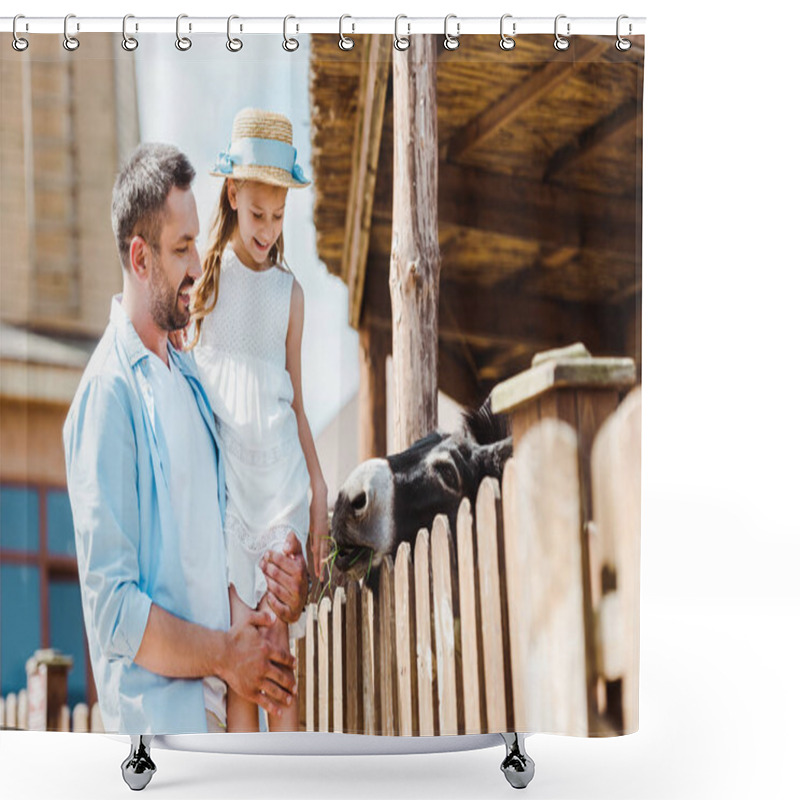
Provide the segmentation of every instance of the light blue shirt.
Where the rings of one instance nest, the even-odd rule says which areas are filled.
[[[169,492],[169,455],[161,420],[154,399],[150,356],[117,298],[112,301],[110,322],[86,368],[64,425],[67,481],[74,522],[83,610],[98,698],[106,731],[127,734],[206,733],[207,729],[202,679],[174,679],[155,674],[134,663],[145,629],[152,602],[183,619],[194,622],[192,598],[187,587],[197,581],[195,561],[190,582],[180,550],[181,541]],[[208,592],[221,598],[220,628],[229,626],[225,547],[219,524],[203,526],[195,532],[197,549],[205,554],[203,582]],[[188,382],[215,447],[219,516],[224,519],[225,497],[224,471],[212,410],[197,375],[192,355],[175,351],[168,345],[171,358]]]

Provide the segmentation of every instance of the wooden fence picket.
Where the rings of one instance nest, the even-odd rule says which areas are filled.
[[[497,479],[487,477],[483,479],[479,488],[476,505],[476,516],[479,534],[477,538],[478,548],[478,567],[482,628],[483,659],[486,696],[487,732],[507,731],[507,721],[503,636],[497,530],[498,526],[496,504],[500,495]]]
[[[306,621],[305,650],[306,688],[305,696],[306,730],[311,731],[318,730],[316,711],[317,706],[316,697],[317,664],[316,655],[316,631],[317,605],[308,606]]]
[[[104,728],[99,703],[95,702],[92,706],[90,716],[90,727],[92,733],[104,733]]]
[[[72,715],[72,731],[75,732],[86,733],[90,731],[89,722],[89,709],[87,705],[83,703],[79,703],[73,708]]]
[[[345,592],[343,587],[339,586],[334,593],[332,619],[332,731],[341,733],[345,732],[344,674],[347,655],[344,647],[346,638],[345,628],[346,624],[344,607],[345,603]]]
[[[417,534],[414,557],[416,644],[416,654],[418,689],[419,736],[434,736],[434,685],[430,598],[431,596],[429,558],[430,548],[428,531],[423,529]]]
[[[395,601],[397,698],[397,723],[399,736],[411,736],[415,731],[415,701],[416,694],[414,634],[413,627],[414,587],[411,578],[411,551],[409,542],[404,542],[399,546],[396,556],[394,575]]]
[[[6,696],[5,707],[5,726],[9,728],[13,729],[18,727],[17,708],[17,696],[15,693],[11,693]]]
[[[346,678],[346,711],[345,715],[347,732],[361,734],[366,732],[363,719],[362,682],[361,676],[362,672],[360,636],[361,632],[361,605],[360,588],[353,580],[347,584],[346,593],[345,613],[346,645],[347,657],[345,662]]]
[[[455,646],[455,632],[451,576],[451,541],[448,519],[442,515],[437,515],[433,524],[431,538],[431,563],[433,579],[433,594],[435,634],[436,670],[438,690],[439,735],[458,734],[457,695]]]
[[[483,732],[481,711],[483,694],[481,680],[480,653],[475,584],[476,579],[473,540],[473,516],[469,500],[465,497],[460,505],[457,517],[457,546],[461,647],[462,679],[466,734]]]
[[[370,735],[379,733],[378,722],[378,685],[375,674],[375,637],[373,592],[368,587],[364,586],[361,593],[362,607],[361,612],[362,674],[363,678],[362,689],[362,696],[364,720],[364,733]]]
[[[26,689],[21,689],[17,697],[17,724],[19,728],[24,730],[28,729],[29,713],[29,704],[28,693]]]
[[[395,719],[396,698],[395,663],[394,587],[394,569],[392,557],[385,556],[380,566],[379,607],[378,625],[379,637],[379,656],[378,677],[381,689],[381,732],[385,735],[396,735]]]
[[[330,641],[331,637],[330,630],[330,619],[331,603],[330,598],[326,596],[319,603],[317,612],[318,616],[317,633],[317,657],[318,725],[316,730],[323,732],[329,732],[330,728],[329,704],[330,696]]]
[[[527,551],[526,530],[522,528],[518,516],[518,483],[516,462],[512,457],[504,467],[502,490],[508,618],[513,706],[513,730],[531,730],[532,721],[526,720],[527,658],[529,623],[528,583],[532,576],[527,571]]]
[[[298,716],[298,728],[302,731],[311,729],[307,726],[306,707],[306,682],[307,678],[306,659],[306,634],[301,637],[296,639],[294,643],[294,652],[297,666],[296,670],[297,690]]]

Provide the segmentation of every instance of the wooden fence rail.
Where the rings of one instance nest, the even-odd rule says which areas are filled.
[[[381,563],[378,593],[352,581],[309,609],[305,639],[298,640],[298,661],[301,665],[300,729],[356,733],[403,735],[457,734],[516,730],[604,734],[630,732],[638,726],[638,629],[641,400],[637,389],[599,430],[592,454],[594,520],[582,525],[583,487],[579,479],[579,447],[575,429],[559,419],[542,419],[523,437],[505,468],[502,487],[491,477],[481,483],[474,510],[465,498],[458,512],[455,540],[446,516],[436,516],[430,530],[420,530],[412,548],[407,542]],[[587,700],[587,684],[595,694],[599,718]]]

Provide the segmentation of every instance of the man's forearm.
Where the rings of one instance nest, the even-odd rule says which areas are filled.
[[[162,676],[174,678],[198,678],[220,674],[226,646],[226,632],[208,629],[203,626],[180,619],[154,603],[151,607],[141,644],[134,660],[136,664]]]

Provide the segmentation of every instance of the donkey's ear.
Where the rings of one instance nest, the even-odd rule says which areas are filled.
[[[492,444],[478,447],[477,454],[480,470],[482,475],[488,475],[500,479],[502,475],[505,463],[512,455],[512,436],[508,437]]]

